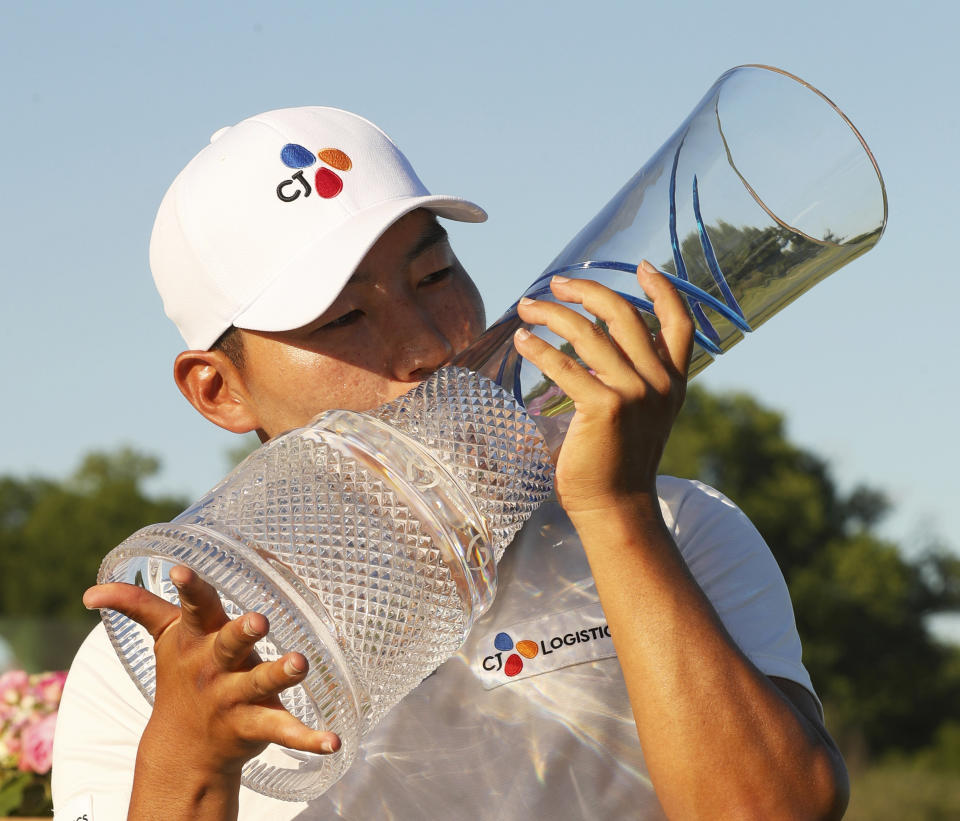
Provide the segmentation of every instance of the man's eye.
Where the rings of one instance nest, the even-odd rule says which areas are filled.
[[[419,285],[431,285],[439,282],[449,277],[453,270],[452,265],[445,268],[434,272],[424,277],[420,280]]]
[[[321,326],[318,330],[326,330],[338,328],[350,325],[357,321],[363,316],[363,312],[359,309],[355,309]]]

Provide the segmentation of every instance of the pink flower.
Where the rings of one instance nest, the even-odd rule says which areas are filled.
[[[21,696],[27,689],[29,682],[29,677],[26,672],[19,670],[12,670],[0,676],[0,701],[4,701],[8,703],[15,703],[19,701]]]
[[[46,716],[24,729],[22,736],[22,750],[18,769],[25,771],[32,771],[38,774],[45,774],[51,769],[54,732],[57,717],[55,713]]]
[[[37,697],[48,707],[54,708],[59,704],[67,674],[64,670],[55,672],[46,673],[39,677],[34,686]]]

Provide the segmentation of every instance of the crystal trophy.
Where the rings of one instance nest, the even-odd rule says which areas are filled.
[[[562,390],[512,348],[512,333],[523,324],[512,307],[468,350],[401,398],[367,413],[327,410],[307,425],[268,442],[174,521],[140,529],[105,557],[97,580],[136,583],[173,603],[179,600],[167,573],[173,564],[185,564],[216,587],[229,617],[256,609],[270,620],[270,632],[256,647],[265,661],[298,649],[310,663],[307,679],[282,694],[283,706],[311,727],[338,732],[343,745],[337,754],[318,756],[272,745],[244,767],[244,785],[283,800],[308,800],[322,793],[348,769],[363,738],[400,699],[453,654],[495,597],[498,559],[518,529],[551,491],[552,453],[560,446],[574,409]],[[884,185],[873,156],[851,122],[820,92],[788,73],[764,66],[741,66],[722,75],[679,128],[529,287],[524,296],[550,300],[549,280],[554,274],[595,278],[618,292],[655,324],[651,304],[637,284],[636,265],[645,257],[665,272],[685,298],[696,324],[692,375],[826,276],[871,248],[880,238],[888,215]],[[156,680],[151,638],[143,628],[115,611],[103,610],[102,619],[123,664],[146,698],[152,700]],[[545,328],[530,328],[549,342],[576,353]]]

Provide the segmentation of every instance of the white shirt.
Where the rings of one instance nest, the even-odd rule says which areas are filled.
[[[647,773],[621,671],[603,627],[604,620],[585,555],[570,522],[555,501],[549,501],[530,520],[506,552],[499,567],[499,593],[490,611],[478,621],[460,652],[399,703],[363,742],[356,762],[339,782],[311,804],[276,801],[242,787],[239,819],[420,818],[482,821],[486,819],[663,817]],[[789,679],[814,692],[801,659],[801,648],[785,583],[770,550],[744,514],[718,492],[699,483],[661,476],[657,484],[664,518],[690,570],[740,649],[763,674]],[[137,746],[151,708],[124,671],[101,626],[91,633],[73,662],[61,704],[54,746],[53,792],[58,821],[73,821],[88,812],[88,821],[125,818],[132,785]]]

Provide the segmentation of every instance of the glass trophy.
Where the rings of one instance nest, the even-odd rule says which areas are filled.
[[[341,751],[322,757],[272,745],[244,767],[243,784],[278,799],[308,800],[322,793],[348,769],[363,738],[400,699],[453,654],[495,597],[498,559],[518,529],[551,491],[552,454],[558,448],[575,409],[561,390],[513,349],[512,333],[523,325],[513,307],[465,352],[403,397],[370,412],[327,410],[307,425],[268,442],[174,521],[140,529],[105,557],[97,580],[136,583],[173,603],[179,600],[167,574],[171,566],[184,563],[217,588],[229,617],[256,609],[270,620],[270,632],[256,647],[265,661],[298,649],[311,665],[305,681],[282,694],[283,706],[308,725],[340,734]],[[652,307],[634,275],[640,259],[648,259],[668,275],[689,306],[697,328],[691,374],[697,373],[814,284],[873,247],[881,235],[888,215],[884,185],[873,156],[847,117],[820,92],[788,73],[764,66],[741,66],[722,75],[673,135],[561,252],[522,295],[550,300],[549,281],[554,274],[597,279],[621,294],[655,325]],[[101,614],[122,663],[147,699],[152,700],[156,680],[151,637],[143,628],[115,611]],[[539,326],[530,330],[575,356],[570,345]]]

